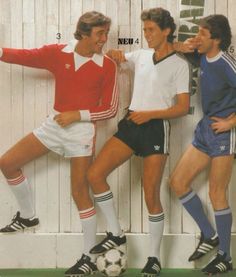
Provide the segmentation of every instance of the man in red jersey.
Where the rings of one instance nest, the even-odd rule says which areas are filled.
[[[94,11],[83,14],[78,21],[76,31],[74,35],[75,39],[66,45],[58,44],[46,45],[38,49],[18,49],[0,48],[0,60],[7,62],[36,68],[47,69],[55,76],[55,93],[54,114],[48,116],[45,122],[39,127],[22,139],[5,153],[0,159],[0,168],[17,200],[20,208],[10,224],[0,230],[1,233],[13,233],[23,229],[36,227],[39,223],[39,219],[35,217],[34,205],[27,178],[23,174],[21,168],[29,162],[52,151],[71,159],[71,174],[72,194],[79,211],[84,235],[84,248],[82,258],[72,267],[65,272],[66,276],[83,276],[96,271],[95,256],[88,253],[91,247],[96,244],[96,214],[93,203],[89,195],[88,183],[86,177],[86,172],[92,161],[95,136],[95,122],[115,116],[118,105],[118,96],[116,82],[116,65],[111,59],[102,54],[102,49],[107,40],[111,22],[109,18],[100,13]]]

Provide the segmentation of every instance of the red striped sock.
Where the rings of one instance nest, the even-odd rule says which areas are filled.
[[[8,184],[11,185],[18,185],[23,182],[24,182],[26,178],[22,173],[21,175],[13,179],[7,179]]]
[[[7,179],[9,186],[16,198],[19,205],[20,212],[20,216],[24,218],[31,218],[33,217],[35,213],[34,208],[34,204],[30,186],[26,177],[22,174],[16,178],[12,179]]]
[[[81,220],[85,220],[88,219],[96,214],[96,211],[94,207],[92,207],[90,208],[79,212],[80,218]]]
[[[96,235],[97,227],[96,212],[94,207],[91,207],[91,208],[81,211],[79,211],[82,227],[84,235],[84,246],[83,253],[86,255],[90,256],[92,261],[94,262],[96,257],[94,257],[96,256],[89,253],[90,249],[96,245]]]

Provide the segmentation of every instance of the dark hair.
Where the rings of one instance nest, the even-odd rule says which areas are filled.
[[[91,33],[93,27],[102,26],[109,24],[110,26],[111,22],[111,19],[101,13],[94,11],[90,11],[92,12],[87,12],[82,15],[79,19],[77,24],[75,33],[74,34],[75,39],[80,40],[82,39],[82,35],[87,35],[88,37]]]
[[[163,30],[167,28],[170,28],[170,32],[167,38],[167,41],[172,43],[175,37],[173,34],[174,33],[176,29],[176,25],[173,18],[168,11],[162,8],[151,8],[153,9],[145,10],[141,13],[141,20],[144,21],[149,20],[153,21],[159,26],[161,30]]]
[[[226,51],[230,45],[231,43],[232,34],[231,33],[231,29],[227,18],[223,15],[216,14],[218,15],[211,15],[206,17],[201,20],[199,25],[203,28],[208,29],[211,35],[212,40],[213,39],[219,39],[220,41],[219,48],[224,51]]]

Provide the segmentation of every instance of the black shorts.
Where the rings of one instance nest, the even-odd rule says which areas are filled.
[[[154,154],[169,154],[169,141],[170,125],[168,120],[158,119],[154,119],[147,122],[139,125],[130,120],[127,120],[128,114],[118,123],[118,131],[113,135],[119,139],[135,151],[135,155],[139,156],[144,157]]]

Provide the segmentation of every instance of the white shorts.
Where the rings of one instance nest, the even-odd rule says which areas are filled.
[[[54,152],[58,153],[58,154],[68,158],[73,157],[78,157],[89,156],[93,155],[94,150],[95,134],[95,127],[94,123],[90,122],[79,122],[73,123],[63,128],[53,119],[55,115],[50,115],[42,125],[34,130],[33,133],[39,140],[43,144],[49,149]]]

